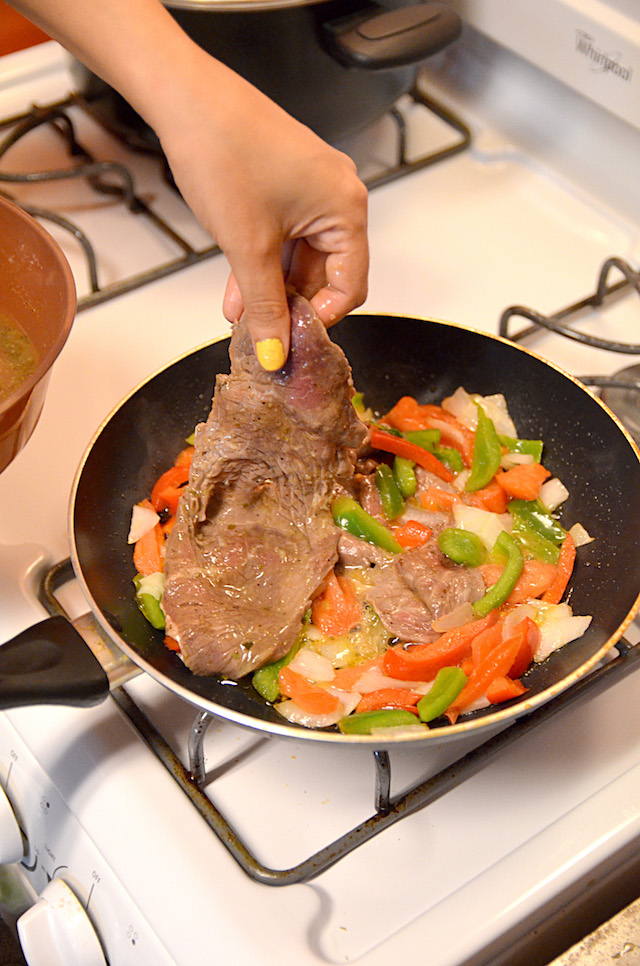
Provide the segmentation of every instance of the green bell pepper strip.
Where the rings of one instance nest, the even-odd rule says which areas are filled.
[[[508,511],[517,519],[548,540],[558,544],[562,544],[568,532],[553,517],[539,499],[530,501],[518,499],[509,501]]]
[[[358,415],[360,415],[365,412],[364,396],[362,392],[356,391],[352,398],[352,404]]]
[[[351,497],[345,495],[336,498],[332,505],[332,515],[336,525],[360,539],[394,553],[402,553],[402,548],[391,532],[381,523],[368,513]]]
[[[149,592],[141,590],[144,580],[149,580],[140,574],[136,574],[133,580],[137,605],[145,618],[155,629],[164,630],[166,625],[165,616],[160,604],[160,597]],[[158,594],[162,593],[158,587]]]
[[[426,723],[442,715],[462,691],[467,682],[467,675],[459,667],[444,667],[439,670],[430,691],[418,701],[417,708],[420,720]]]
[[[252,678],[252,684],[256,691],[266,700],[273,703],[277,700],[280,694],[279,677],[279,673],[282,668],[289,664],[301,646],[301,641],[296,641],[292,647],[283,658],[269,664],[263,666],[253,673]]]
[[[460,473],[464,468],[462,457],[459,451],[453,448],[448,447],[436,446],[432,453],[454,474]]]
[[[486,559],[486,551],[484,545],[478,536],[473,532],[458,528],[447,528],[440,533],[437,539],[438,545],[443,554],[455,563],[470,567],[480,566]]]
[[[390,521],[395,519],[404,511],[404,499],[390,466],[386,463],[382,463],[376,468],[375,475],[375,481],[385,517]]]
[[[428,451],[433,452],[440,442],[441,431],[438,429],[426,429],[422,430],[405,431],[403,435],[408,441],[420,446]]]
[[[148,622],[156,629],[161,630],[165,629],[165,616],[158,600],[150,594],[144,593],[136,594],[136,600],[141,611]]]
[[[510,452],[518,454],[524,454],[532,456],[537,463],[541,462],[543,447],[543,440],[534,440],[513,438],[503,435],[499,435],[499,442]]]
[[[483,597],[473,603],[473,610],[480,617],[484,617],[492,610],[504,603],[512,592],[523,569],[523,554],[516,540],[507,531],[502,531],[496,541],[495,550],[506,555],[506,563],[502,573],[497,582],[487,590]]]
[[[415,471],[415,463],[403,457],[395,456],[393,464],[393,474],[397,485],[403,497],[408,498],[414,495],[417,489],[417,479]]]
[[[418,724],[418,718],[412,712],[402,709],[385,709],[374,711],[355,713],[340,719],[337,726],[343,734],[371,734],[374,728],[387,728]]]
[[[553,564],[557,564],[560,556],[560,546],[541,535],[526,524],[518,517],[514,517],[512,535],[528,555]]]
[[[502,457],[502,448],[492,420],[485,413],[481,406],[477,404],[478,414],[478,421],[475,434],[473,457],[471,471],[465,487],[467,492],[474,492],[484,488],[490,483],[499,467]]]

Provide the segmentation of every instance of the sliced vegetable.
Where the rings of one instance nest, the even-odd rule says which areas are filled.
[[[471,652],[471,643],[474,637],[497,620],[497,615],[494,611],[483,618],[450,630],[441,635],[437,640],[431,643],[410,646],[396,645],[387,650],[383,659],[383,670],[391,677],[409,681],[430,681],[434,679],[441,668],[458,664]]]
[[[500,677],[507,675],[515,659],[521,644],[521,639],[517,634],[505,640],[501,640],[486,654],[472,671],[464,687],[458,696],[450,706],[448,712],[455,716],[485,694],[491,683]]]
[[[337,725],[343,734],[371,734],[373,729],[397,727],[416,724],[417,718],[416,714],[405,709],[387,709],[358,713],[342,718]]]
[[[490,512],[500,514],[506,512],[508,505],[508,499],[506,493],[499,485],[495,476],[494,479],[486,486],[474,492],[466,494],[466,500],[469,505],[481,508]]]
[[[371,444],[374,448],[400,456],[410,460],[428,470],[446,482],[452,482],[453,474],[428,450],[401,437],[397,437],[389,433],[373,427],[371,433]]]
[[[534,440],[514,438],[503,435],[499,435],[499,439],[502,446],[510,452],[513,453],[532,456],[535,462],[539,463],[541,461],[543,449],[543,444],[542,440]]]
[[[278,677],[280,693],[290,698],[304,711],[316,715],[326,715],[334,713],[340,706],[340,700],[326,689],[308,680],[286,665],[280,669]]]
[[[575,543],[571,534],[567,533],[561,547],[558,562],[557,575],[553,582],[543,594],[542,600],[548,603],[559,603],[566,590],[569,581],[573,571],[576,555]]]
[[[421,698],[417,704],[418,713],[420,720],[426,723],[444,714],[447,709],[462,691],[467,681],[467,677],[459,667],[445,667],[439,671],[429,692]]]
[[[416,706],[423,697],[422,693],[408,689],[391,687],[376,690],[363,695],[355,710],[359,713],[383,709],[398,708],[409,709]]]
[[[256,691],[266,700],[273,703],[277,700],[280,694],[279,677],[280,672],[293,658],[300,648],[300,643],[298,640],[285,656],[278,660],[263,666],[252,674],[252,683]]]
[[[178,502],[184,486],[187,482],[189,477],[189,465],[185,464],[175,465],[161,475],[154,485],[151,495],[151,503],[156,513],[167,509],[172,516],[176,513]]]
[[[508,604],[518,604],[541,596],[553,583],[557,574],[557,567],[550,563],[536,559],[524,560],[521,573],[507,599]],[[495,585],[503,571],[503,565],[494,563],[481,564],[480,570],[486,585],[491,586]]]
[[[502,455],[501,445],[492,420],[485,413],[481,406],[478,406],[478,421],[475,436],[471,473],[464,488],[469,492],[474,492],[488,486],[499,468]]]
[[[517,540],[527,555],[554,565],[558,562],[560,550],[558,544],[548,539],[529,526],[520,518],[515,516],[511,532],[513,537]]]
[[[408,498],[414,495],[417,489],[417,479],[414,467],[415,463],[411,460],[406,459],[400,456],[395,456],[393,466],[393,474],[397,485],[400,492],[404,498]]]
[[[164,585],[164,576],[160,571],[147,575],[137,574],[133,579],[136,590],[136,601],[142,613],[148,622],[156,629],[161,630],[165,629],[165,616],[160,603]]]
[[[336,636],[347,633],[362,619],[362,607],[353,587],[352,581],[344,575],[336,575],[335,571],[331,571],[326,579],[323,591],[312,601],[311,614],[312,623],[324,634],[328,636]]]
[[[549,471],[539,463],[533,463],[517,465],[500,474],[497,479],[499,484],[511,498],[526,500],[534,500],[538,495],[542,485],[551,475]]]
[[[385,463],[380,463],[376,469],[375,474],[375,482],[379,494],[383,512],[388,521],[392,521],[402,513],[404,508],[404,499],[396,481],[391,467]]]
[[[364,510],[353,498],[345,495],[336,498],[332,505],[332,513],[336,525],[362,540],[378,546],[393,553],[400,553],[402,548],[389,529]]]
[[[405,524],[395,529],[394,533],[398,542],[403,549],[413,548],[425,545],[431,538],[433,529],[417,520],[408,520]]]
[[[458,528],[447,528],[440,533],[437,540],[440,550],[455,563],[470,567],[477,567],[484,562],[486,555],[485,547],[479,537],[474,533]]]
[[[148,575],[159,572],[163,570],[163,557],[165,537],[161,527],[159,523],[137,540],[134,546],[133,559],[136,570],[139,574]],[[152,505],[147,501],[142,501],[143,504]]]
[[[488,589],[484,596],[473,604],[474,611],[482,618],[505,602],[513,590],[523,569],[523,557],[521,549],[511,535],[503,530],[496,541],[495,548],[500,552],[506,554],[506,563],[501,575],[496,583]]]
[[[527,691],[526,686],[520,681],[507,676],[502,676],[494,679],[488,687],[486,693],[487,700],[492,704],[502,703],[517,697],[519,697]]]
[[[567,531],[551,514],[543,504],[537,499],[531,501],[519,499],[512,499],[508,505],[508,512],[547,539],[556,543],[560,543],[565,539]]]

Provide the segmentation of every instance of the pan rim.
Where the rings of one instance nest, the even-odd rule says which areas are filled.
[[[483,729],[489,737],[496,731],[524,716],[552,700],[584,678],[603,660],[621,638],[640,609],[640,589],[625,618],[594,654],[569,674],[538,693],[492,712],[469,718],[460,718],[455,724],[429,729],[425,732],[411,733],[399,731],[398,735],[345,735],[339,732],[306,728],[262,719],[222,706],[174,681],[146,661],[107,621],[89,589],[80,564],[74,525],[74,513],[78,490],[85,465],[98,438],[114,416],[138,391],[171,366],[213,345],[224,341],[230,336],[222,336],[203,343],[177,356],[142,380],[114,406],[98,427],[87,446],[74,476],[68,508],[68,530],[74,574],[95,618],[105,632],[142,672],[146,672],[156,682],[200,710],[207,711],[215,717],[250,730],[284,738],[380,750],[421,743],[442,744],[463,735],[473,736]],[[439,325],[472,333],[522,352],[565,377],[601,407],[625,438],[640,465],[640,449],[620,420],[600,398],[592,393],[579,379],[527,347],[475,327],[428,316],[407,316],[396,313],[354,312],[343,321],[353,318],[399,319]]]

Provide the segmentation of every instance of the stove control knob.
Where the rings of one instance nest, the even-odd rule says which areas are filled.
[[[41,893],[37,902],[20,917],[17,922],[18,934],[27,966],[106,966],[106,961],[100,943],[87,914],[70,888],[60,878],[53,878]]]
[[[18,862],[24,857],[24,845],[22,835],[16,815],[4,792],[0,787],[0,865]]]

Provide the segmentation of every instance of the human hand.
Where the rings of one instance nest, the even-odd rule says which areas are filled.
[[[309,299],[322,321],[329,326],[365,300],[368,266],[366,191],[350,158],[326,144],[240,77],[202,53],[198,92],[188,111],[180,110],[181,124],[175,124],[167,114],[155,125],[177,184],[189,205],[223,250],[232,268],[222,309],[231,323],[244,314],[263,368],[275,370],[283,365],[288,353],[290,322],[286,296],[287,283]],[[173,99],[183,101],[179,88],[173,87]]]

